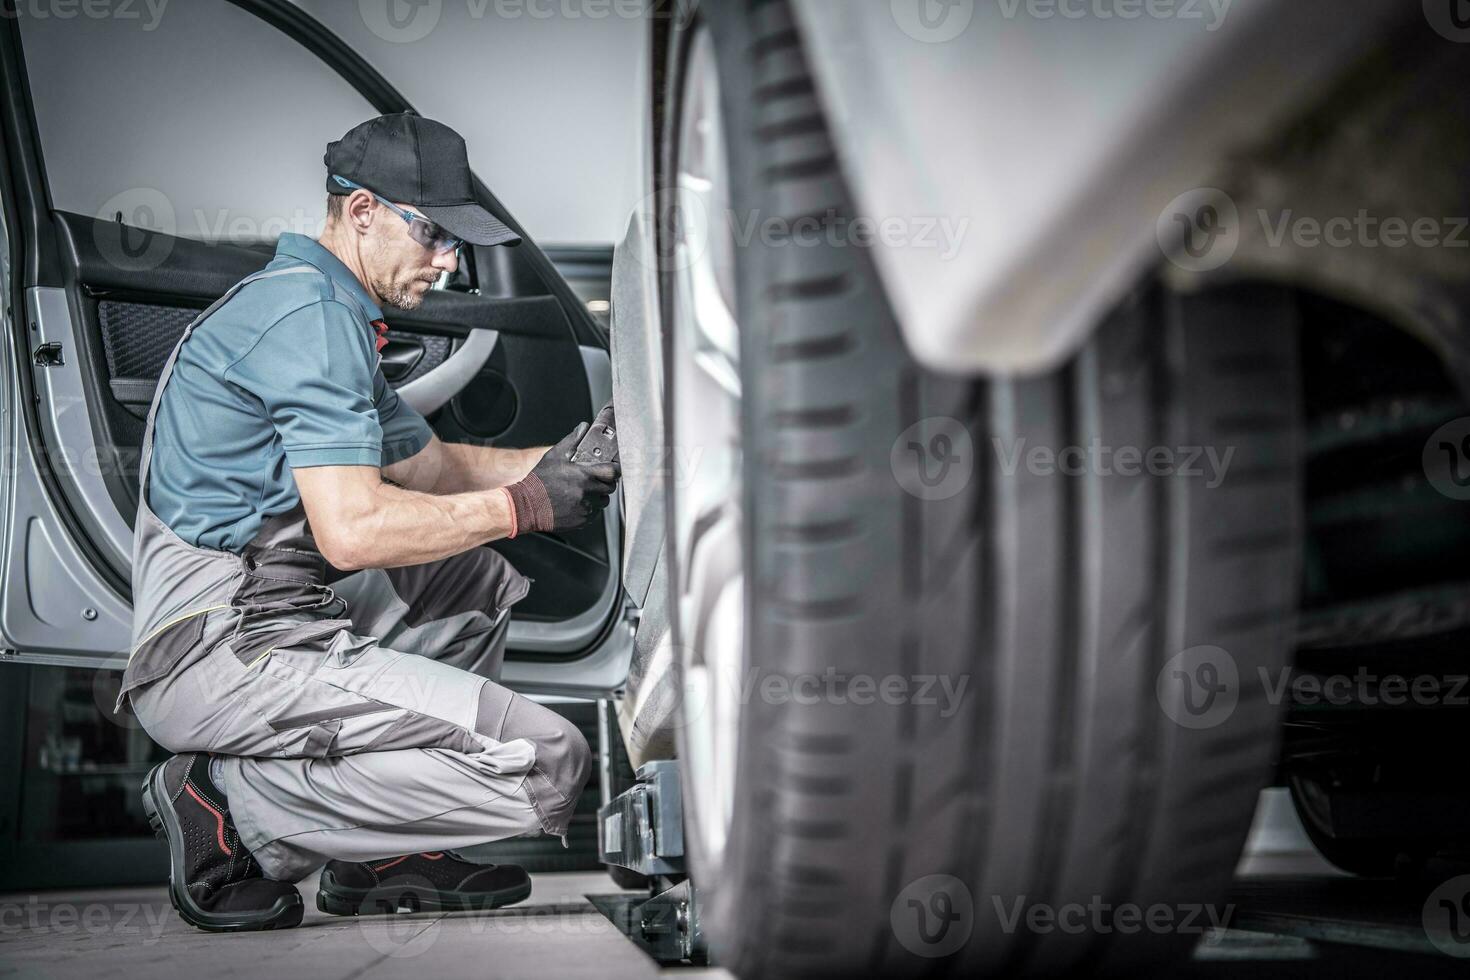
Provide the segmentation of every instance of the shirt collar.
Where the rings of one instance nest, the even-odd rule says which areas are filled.
[[[278,241],[276,256],[285,256],[309,263],[330,277],[336,285],[350,293],[363,309],[370,321],[382,320],[383,316],[381,309],[371,298],[363,285],[341,260],[318,242],[303,235],[288,232],[281,235]]]

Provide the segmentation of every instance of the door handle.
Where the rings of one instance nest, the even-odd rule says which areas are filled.
[[[381,366],[385,380],[395,382],[408,377],[424,357],[425,351],[423,344],[414,340],[390,339],[381,352]]]

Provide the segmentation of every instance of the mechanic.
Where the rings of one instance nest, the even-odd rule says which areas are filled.
[[[616,465],[571,462],[586,422],[552,449],[516,450],[445,444],[387,384],[379,364],[384,331],[381,306],[415,310],[439,276],[455,271],[459,244],[516,246],[518,236],[475,202],[464,140],[448,126],[410,114],[393,114],[362,123],[326,149],[328,218],[319,240],[285,233],[267,267],[236,285],[188,327],[162,370],[142,441],[133,564],[133,647],[117,706],[130,706],[151,738],[176,755],[151,771],[144,785],[144,808],[171,850],[170,898],[186,922],[209,931],[241,931],[294,926],[303,914],[294,883],[322,867],[318,907],[335,914],[494,907],[530,894],[524,869],[463,861],[455,849],[533,832],[564,836],[590,767],[590,748],[573,723],[498,684],[511,607],[528,593],[529,582],[486,542],[584,525],[606,505],[621,475]]]

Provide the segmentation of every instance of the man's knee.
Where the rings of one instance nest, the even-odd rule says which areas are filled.
[[[429,622],[455,617],[467,612],[481,612],[494,621],[506,606],[520,600],[529,588],[529,581],[498,553],[486,547],[480,547],[432,563],[385,570],[389,580],[407,608],[403,621],[410,627],[417,627]]]
[[[527,785],[546,830],[553,833],[564,833],[580,793],[587,784],[591,771],[592,753],[587,741],[575,723],[545,707],[491,682],[482,690],[477,730],[503,742],[524,738],[534,745],[536,758]]]
[[[587,783],[591,770],[591,752],[589,744],[576,724],[554,711],[517,695],[507,714],[502,740],[525,738],[532,742],[536,751],[536,768],[566,804],[568,814]]]

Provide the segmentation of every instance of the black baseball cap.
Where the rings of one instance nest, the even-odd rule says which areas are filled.
[[[341,176],[393,202],[410,205],[456,237],[478,246],[519,245],[523,239],[474,200],[465,140],[453,129],[434,120],[405,112],[379,116],[353,128],[339,140],[328,144],[324,159],[327,169],[326,189],[332,194],[344,195],[352,192],[332,179],[333,175]]]

